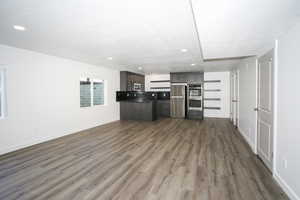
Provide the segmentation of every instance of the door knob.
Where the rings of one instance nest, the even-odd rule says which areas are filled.
[[[254,108],[254,111],[259,111],[259,109],[258,108]]]

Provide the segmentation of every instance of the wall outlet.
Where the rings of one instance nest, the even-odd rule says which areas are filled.
[[[287,159],[283,159],[284,164],[284,168],[287,169],[288,168],[288,164]]]

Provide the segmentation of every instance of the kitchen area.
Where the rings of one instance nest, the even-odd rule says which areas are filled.
[[[200,120],[203,120],[204,102],[204,72],[181,72],[159,75],[152,75],[149,81],[149,76],[125,71],[120,71],[120,91],[117,90],[116,99],[120,104],[120,120],[138,120],[153,121],[165,117]]]

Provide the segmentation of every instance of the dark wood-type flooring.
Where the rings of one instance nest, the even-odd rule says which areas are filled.
[[[152,122],[120,121],[108,124],[14,152],[0,157],[0,199],[26,199],[30,200],[41,199],[66,200],[117,199],[154,200],[158,199],[165,200],[275,200],[288,199],[272,178],[271,174],[255,156],[239,134],[233,127],[227,119],[207,119],[202,122],[198,121],[167,118]]]

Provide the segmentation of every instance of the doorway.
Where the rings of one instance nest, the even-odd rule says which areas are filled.
[[[274,74],[274,50],[272,50],[267,53],[259,58],[258,59],[258,106],[256,110],[258,111],[257,118],[257,152],[259,157],[264,163],[272,172],[273,168],[273,124],[273,106]]]

